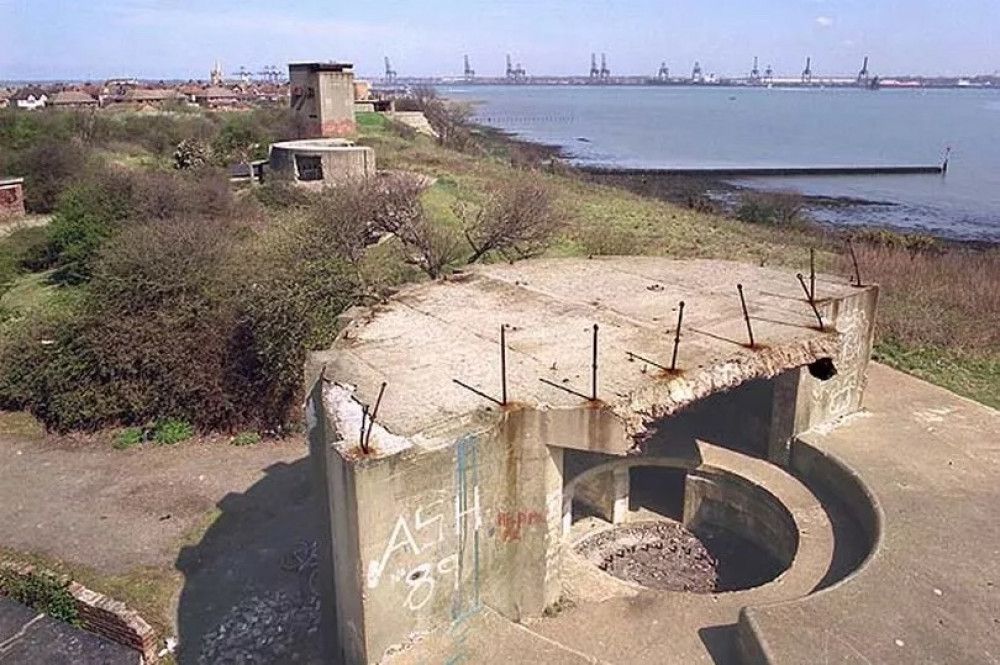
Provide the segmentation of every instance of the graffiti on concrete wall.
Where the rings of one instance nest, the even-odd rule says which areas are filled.
[[[435,499],[418,507],[410,514],[401,514],[396,519],[389,537],[379,557],[370,561],[367,570],[367,585],[369,589],[377,589],[388,574],[395,583],[402,582],[405,586],[404,606],[415,611],[424,608],[434,597],[442,579],[454,577],[453,588],[458,591],[462,579],[463,565],[469,555],[468,548],[471,542],[475,584],[474,595],[478,604],[478,561],[479,531],[482,525],[482,512],[476,465],[475,439],[460,441],[457,449],[456,482],[453,500]],[[448,537],[453,537],[457,549],[440,558],[442,548],[447,548]]]
[[[869,318],[865,309],[857,308],[840,314],[837,319],[836,326],[841,342],[836,364],[840,373],[835,379],[827,383],[815,383],[813,390],[813,399],[819,403],[827,399],[827,412],[830,417],[845,415],[855,409],[864,383],[863,360],[869,355]]]
[[[497,514],[496,523],[498,538],[503,542],[513,542],[518,541],[522,538],[523,530],[529,527],[546,525],[545,515],[537,511],[502,511]]]
[[[452,607],[452,621],[447,634],[452,641],[449,657],[445,661],[445,665],[458,665],[470,660],[466,642],[471,620],[481,611],[479,581],[479,534],[480,518],[478,492],[478,453],[474,437],[466,437],[458,442],[456,453],[456,481],[455,486],[456,514],[463,509],[467,510],[467,497],[471,485],[474,504],[473,531],[467,530],[468,520],[463,521],[464,531],[458,531],[459,550],[456,556],[455,586]],[[468,583],[462,573],[466,551],[471,543],[472,553],[472,571]]]

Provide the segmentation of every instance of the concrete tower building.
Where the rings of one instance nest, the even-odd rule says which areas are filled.
[[[289,74],[291,93],[291,106],[295,114],[303,120],[309,138],[343,137],[353,134],[356,128],[354,106],[354,82],[353,65],[346,63],[294,63],[289,65]]]

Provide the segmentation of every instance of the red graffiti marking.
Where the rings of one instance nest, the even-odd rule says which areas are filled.
[[[504,542],[510,542],[520,540],[522,536],[522,529],[529,526],[545,524],[545,519],[542,513],[535,511],[520,511],[516,512],[501,512],[497,514],[496,524],[499,530],[499,538]]]

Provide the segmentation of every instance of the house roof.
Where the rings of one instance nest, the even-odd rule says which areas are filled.
[[[12,101],[21,101],[28,100],[30,96],[38,99],[44,96],[47,97],[47,93],[43,89],[36,86],[26,86],[16,91],[10,98]]]
[[[124,94],[123,99],[127,101],[141,102],[148,101],[160,101],[177,99],[181,97],[180,93],[173,89],[147,89],[138,88],[129,90]]]
[[[229,89],[221,87],[210,87],[199,92],[195,93],[195,97],[208,99],[227,98],[238,98],[240,94]]]
[[[97,100],[93,97],[85,92],[74,90],[65,90],[55,94],[48,102],[54,105],[67,104],[96,104]]]

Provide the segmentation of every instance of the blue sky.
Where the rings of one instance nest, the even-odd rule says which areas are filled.
[[[101,79],[114,76],[157,78],[205,78],[217,58],[230,73],[243,65],[253,70],[297,60],[351,60],[362,75],[381,72],[383,55],[391,56],[395,69],[404,76],[461,74],[463,54],[469,54],[480,75],[502,74],[504,53],[510,53],[532,74],[587,74],[590,52],[606,52],[614,74],[653,74],[664,59],[674,72],[687,72],[698,59],[706,71],[727,75],[745,75],[754,54],[781,73],[799,74],[806,55],[812,55],[816,75],[855,74],[864,55],[870,55],[874,74],[973,74],[1000,71],[1000,0],[352,0],[0,0],[0,79]]]

